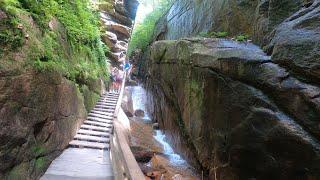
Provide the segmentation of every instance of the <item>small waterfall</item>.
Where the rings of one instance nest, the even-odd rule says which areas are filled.
[[[180,155],[179,155],[174,152],[172,147],[165,141],[166,137],[164,133],[160,130],[155,130],[155,136],[153,137],[163,145],[164,153],[165,154],[168,156],[171,162],[172,163],[178,165],[182,165],[186,163],[186,161],[182,159]]]
[[[132,94],[133,108],[134,111],[139,109],[144,111],[144,120],[148,120],[151,121],[151,119],[146,109],[147,99],[146,99],[147,97],[146,92],[144,88],[140,86],[132,86],[131,89]]]
[[[130,92],[131,92],[131,96],[133,105],[133,109],[134,111],[139,109],[144,111],[145,112],[145,116],[143,118],[144,121],[151,121],[151,119],[146,109],[147,99],[147,97],[145,89],[141,86],[130,86],[132,87],[128,87]],[[164,133],[160,130],[155,130],[154,133],[154,137],[163,147],[164,152],[163,152],[169,159],[171,163],[178,166],[185,165],[188,163],[183,159],[182,159],[180,155],[175,153],[173,149],[167,141],[166,143],[166,137]]]

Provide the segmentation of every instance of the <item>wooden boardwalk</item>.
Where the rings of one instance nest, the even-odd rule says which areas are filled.
[[[108,180],[114,179],[111,160],[110,157],[110,138],[113,126],[113,116],[119,96],[119,94],[111,93],[106,93],[98,102],[93,110],[88,114],[88,118],[81,126],[74,138],[69,144],[69,148],[64,151],[59,157],[54,160],[44,175],[39,179],[44,180],[83,180],[87,179],[94,180]]]

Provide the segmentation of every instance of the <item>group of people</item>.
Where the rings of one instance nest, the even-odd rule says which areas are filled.
[[[131,63],[130,65],[129,61],[125,61],[122,65],[123,70],[118,69],[117,67],[113,67],[111,71],[111,77],[110,75],[111,82],[110,91],[113,92],[119,93],[121,89],[122,81],[123,81],[125,77],[124,76],[126,71],[127,76],[129,76],[131,69]]]

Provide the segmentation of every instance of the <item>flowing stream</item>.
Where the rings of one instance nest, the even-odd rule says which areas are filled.
[[[148,113],[146,109],[147,100],[146,97],[147,97],[145,89],[141,86],[134,86],[130,87],[127,88],[130,88],[133,104],[133,109],[134,111],[139,109],[144,111],[146,115],[142,118],[146,121],[151,121],[150,115]],[[180,155],[175,153],[173,149],[167,141],[166,143],[166,137],[164,133],[160,130],[155,130],[154,132],[154,136],[153,136],[163,147],[163,153],[168,156],[169,159],[172,164],[178,165],[182,165],[186,164],[186,160],[182,159]]]
[[[164,150],[164,154],[166,154],[168,156],[171,163],[177,165],[182,165],[186,163],[186,161],[185,160],[181,158],[181,156],[175,153],[173,149],[170,145],[170,144],[165,141],[166,137],[164,133],[160,130],[155,130],[155,134],[154,138],[159,142],[162,144]]]

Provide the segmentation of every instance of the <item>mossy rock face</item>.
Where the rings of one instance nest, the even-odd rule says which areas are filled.
[[[58,1],[53,0],[43,1],[32,0],[24,1],[12,1],[0,1],[0,114],[0,123],[2,127],[0,131],[0,178],[29,180],[39,179],[52,160],[66,147],[75,134],[76,130],[85,119],[88,111],[92,108],[101,93],[104,93],[104,86],[101,79],[108,79],[107,64],[105,54],[106,49],[100,41],[99,20],[95,13],[92,9],[87,7],[87,1]],[[79,92],[82,85],[86,86],[85,93]]]
[[[73,137],[77,128],[86,117],[86,112],[82,95],[74,82],[67,80],[58,73],[45,73],[29,72],[21,75],[11,76],[5,76],[1,78],[1,84],[0,91],[5,95],[0,98],[0,105],[2,108],[0,119],[1,123],[7,124],[5,129],[1,130],[1,139],[8,143],[1,146],[0,153],[1,159],[7,159],[0,162],[0,168],[4,176],[15,178],[28,177],[25,179],[33,179],[42,174],[52,160],[57,156],[59,151],[65,148]],[[10,128],[10,131],[5,130]],[[11,166],[14,169],[10,170]]]
[[[33,167],[28,163],[23,163],[18,166],[14,167],[5,178],[7,180],[21,180],[28,179],[26,180],[30,179],[30,175],[32,170],[33,169],[29,167]]]
[[[259,47],[253,44],[224,39],[198,38],[186,38],[179,40],[167,40],[154,42],[150,49],[150,55],[146,62],[147,75],[146,82],[146,87],[154,104],[153,115],[165,132],[169,141],[181,155],[197,166],[211,170],[206,173],[213,180],[218,174],[220,179],[227,177],[232,180],[254,178],[263,180],[274,179],[295,179],[298,171],[304,171],[298,176],[302,179],[315,179],[320,178],[319,169],[320,165],[318,148],[320,144],[312,140],[320,138],[320,131],[318,127],[320,116],[319,101],[314,101],[313,95],[320,93],[320,88],[316,85],[299,80],[285,69],[272,62],[271,57],[266,55]],[[307,172],[302,170],[306,168],[310,170]],[[289,166],[286,162],[292,162]]]
[[[99,10],[108,12],[112,12],[114,8],[114,3],[113,3],[106,1],[107,2],[103,2],[99,3]]]
[[[102,95],[104,93],[105,89],[104,80],[100,78],[96,79],[91,79],[85,84],[88,86],[89,90],[97,94]]]
[[[33,159],[27,162],[23,162],[17,166],[16,166],[3,178],[6,180],[32,180],[40,178],[39,175],[44,173],[47,168],[51,162],[51,160],[46,157],[38,157],[40,158]]]
[[[96,93],[90,90],[89,89],[88,87],[84,85],[84,86],[81,87],[81,91],[84,97],[84,101],[85,107],[88,113],[93,109],[96,103],[99,99],[100,98],[99,94]]]

